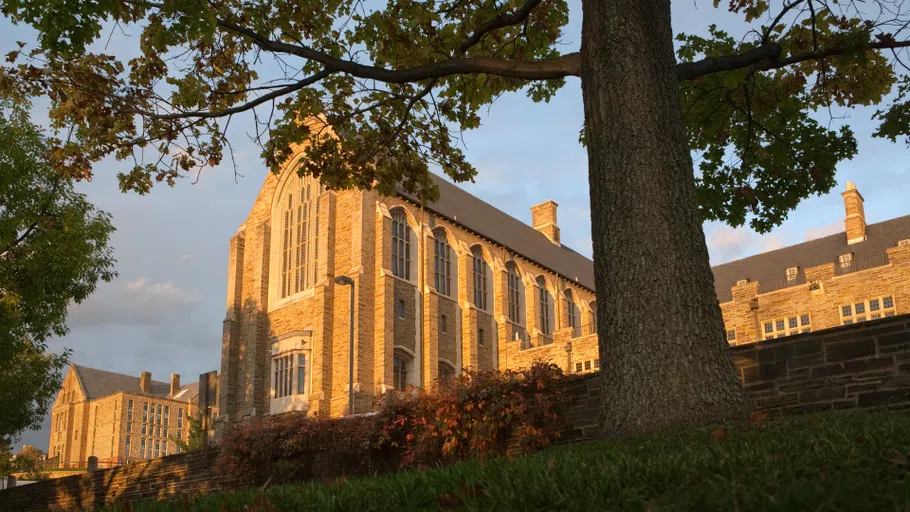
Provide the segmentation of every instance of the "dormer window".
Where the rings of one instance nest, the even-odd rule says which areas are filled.
[[[742,286],[748,283],[750,281],[747,279],[741,279],[736,282],[736,286]]]
[[[910,239],[903,239],[905,240],[900,240],[897,245],[899,247],[910,247]]]
[[[839,262],[840,268],[848,268],[852,265],[853,261],[853,253],[848,253],[839,256]]]
[[[796,280],[799,271],[799,267],[791,267],[786,270],[787,281],[792,281]]]

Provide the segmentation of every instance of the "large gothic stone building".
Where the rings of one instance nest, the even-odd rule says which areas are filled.
[[[314,416],[339,416],[348,413],[349,383],[353,380],[355,414],[372,409],[375,398],[391,388],[429,387],[467,367],[482,369],[518,368],[538,359],[549,360],[572,372],[593,371],[599,367],[595,321],[596,307],[592,261],[560,243],[556,203],[549,201],[532,207],[533,226],[529,226],[436,176],[441,196],[437,202],[424,208],[402,191],[390,198],[371,191],[326,191],[316,180],[297,176],[298,159],[291,159],[280,174],[268,176],[247,218],[230,242],[227,306],[223,332],[218,431],[231,424],[254,417],[299,410]],[[849,183],[844,195],[846,211],[845,232],[713,268],[730,344],[745,343],[910,312],[910,216],[867,226],[860,193]],[[353,297],[353,369],[350,349],[351,293]],[[335,282],[344,275],[354,283]]]

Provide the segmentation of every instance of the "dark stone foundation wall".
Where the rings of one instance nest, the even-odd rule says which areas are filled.
[[[758,409],[777,414],[794,414],[820,410],[881,407],[910,409],[910,314],[896,317],[730,348],[736,368],[748,394]],[[55,503],[65,510],[89,510],[120,501],[170,498],[235,488],[243,483],[216,475],[214,466],[218,451],[184,453],[95,472],[25,485],[0,491],[0,512],[45,510]],[[560,442],[575,442],[596,437],[598,430],[600,379],[598,373],[591,373],[567,383],[571,399],[562,414],[564,425]],[[380,461],[368,461],[366,455],[354,464],[340,463],[332,452],[314,454],[312,479],[328,479],[340,476],[372,473]]]
[[[732,356],[740,378],[748,395],[757,408],[775,414],[795,414],[820,410],[883,407],[894,409],[910,409],[910,314],[810,333],[731,347]],[[596,437],[598,426],[600,379],[598,373],[591,373],[569,384],[572,401],[563,415],[566,425],[561,442],[579,441]]]

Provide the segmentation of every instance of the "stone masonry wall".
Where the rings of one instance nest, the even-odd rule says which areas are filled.
[[[910,314],[746,345],[731,347],[732,356],[745,390],[757,409],[776,414],[793,414],[832,409],[873,408],[910,409]],[[591,373],[571,382],[569,388],[572,399],[564,414],[565,427],[562,441],[578,441],[594,437],[597,432],[601,380],[598,373]]]

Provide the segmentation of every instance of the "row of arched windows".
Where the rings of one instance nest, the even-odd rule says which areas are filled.
[[[411,232],[404,209],[396,208],[391,211],[392,223],[391,248],[391,267],[393,275],[407,280],[411,280]],[[454,264],[451,244],[444,229],[438,227],[433,233],[433,258],[434,270],[433,283],[437,292],[445,296],[453,297],[454,292],[453,281],[456,271]],[[489,305],[490,282],[492,275],[481,246],[474,246],[471,251],[473,294],[473,303],[478,309],[487,310]],[[511,261],[507,263],[508,282],[507,305],[509,320],[518,324],[524,324],[524,285],[516,264]],[[554,328],[554,310],[553,299],[543,276],[537,276],[536,281],[537,319],[538,325],[543,334],[550,335]],[[568,289],[564,291],[567,304],[567,325],[578,330],[582,325],[581,312],[575,303],[573,293]],[[589,324],[594,324],[594,304],[592,300]]]

